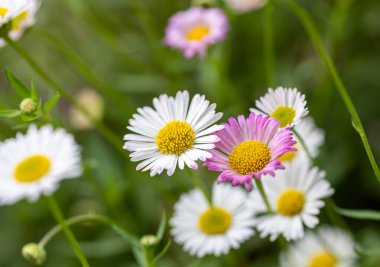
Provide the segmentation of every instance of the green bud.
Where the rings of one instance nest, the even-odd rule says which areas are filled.
[[[19,107],[22,112],[26,113],[30,113],[34,112],[37,107],[37,104],[33,99],[29,98],[25,98],[27,99],[23,99]]]
[[[148,247],[155,245],[158,243],[158,240],[156,236],[152,235],[147,235],[143,236],[140,240],[140,242],[143,246]]]
[[[46,253],[43,247],[35,243],[31,243],[24,245],[24,247],[22,249],[22,255],[26,260],[35,265],[41,266],[45,261],[46,259]]]

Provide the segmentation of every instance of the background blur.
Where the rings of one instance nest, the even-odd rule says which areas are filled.
[[[187,60],[178,52],[162,46],[162,39],[167,20],[171,15],[190,6],[190,1],[178,0],[57,0],[43,1],[36,25],[26,33],[19,43],[34,58],[67,90],[74,94],[84,87],[98,89],[105,102],[104,122],[122,138],[126,131],[128,120],[139,106],[152,104],[152,99],[162,93],[175,94],[177,90],[188,89],[192,94],[199,93],[206,94],[209,100],[218,104],[218,111],[224,112],[224,121],[230,116],[247,113],[256,98],[266,93],[263,52],[263,9],[239,15],[230,13],[231,28],[226,41],[211,48],[205,60]],[[358,209],[380,209],[380,186],[374,175],[359,137],[353,128],[348,114],[333,84],[297,18],[284,6],[274,1],[276,86],[296,87],[306,95],[311,116],[326,133],[326,142],[318,159],[319,166],[327,172],[327,178],[336,190],[334,199],[339,207]],[[127,152],[118,151],[95,130],[78,130],[70,121],[69,104],[62,99],[54,115],[59,124],[75,134],[78,142],[82,145],[85,168],[84,178],[63,182],[56,195],[67,217],[90,211],[104,213],[114,218],[132,232],[139,236],[156,232],[163,208],[171,216],[173,206],[180,194],[194,188],[187,172],[177,171],[173,177],[162,175],[150,178],[148,173],[135,172],[136,164],[129,161]],[[334,0],[312,1],[301,0],[301,4],[308,9],[316,21],[326,44],[357,108],[378,162],[380,158],[380,2],[376,0],[357,1],[351,0]],[[25,243],[38,241],[55,223],[43,198],[38,203],[30,204],[25,201],[13,206],[0,207],[0,266],[13,267],[31,266],[21,257],[20,250]],[[277,266],[279,249],[276,244],[256,237],[242,245],[240,249],[220,258],[209,257],[199,260],[183,252],[180,246],[173,243],[168,253],[160,262],[159,266]],[[118,267],[137,266],[127,244],[110,230],[94,225],[80,225],[73,228],[93,267],[113,266]],[[21,100],[10,88],[4,76],[4,68],[8,67],[27,84],[31,74],[44,101],[55,93],[23,61],[10,47],[3,47],[0,52],[0,108],[17,108]],[[47,247],[48,258],[45,266],[63,267],[80,266],[63,235],[58,235]],[[369,248],[380,248],[380,228],[378,223],[346,219],[358,242]],[[73,50],[85,64],[89,65],[102,85],[92,83],[85,79],[62,52],[59,42]],[[15,121],[0,119],[0,141],[15,135]],[[201,168],[204,179],[210,186],[218,175]],[[379,266],[380,256],[362,260],[361,266]],[[330,223],[323,208],[320,218],[325,223]],[[60,42],[53,41],[47,34],[57,37]]]

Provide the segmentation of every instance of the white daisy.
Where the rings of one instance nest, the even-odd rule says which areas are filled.
[[[172,227],[171,233],[174,237],[175,241],[184,246],[184,250],[198,257],[202,257],[209,254],[217,256],[228,253],[231,248],[237,249],[243,241],[247,240],[254,234],[253,225],[253,212],[246,207],[247,198],[247,194],[243,189],[222,184],[218,185],[213,185],[212,200],[211,205],[201,191],[196,189],[182,195],[180,199],[175,205],[173,218],[169,221]]]
[[[319,150],[321,146],[324,142],[324,137],[325,135],[323,130],[316,127],[314,120],[310,117],[305,117],[300,123],[293,128],[302,139],[304,141],[305,145],[313,158],[314,158],[319,154]],[[301,157],[307,157],[306,152],[301,144],[299,139],[297,135],[294,135],[294,138],[297,142],[297,144],[293,146],[298,150],[294,152],[288,152],[283,155],[278,159],[283,163],[290,162],[297,159]]]
[[[14,40],[18,40],[22,35],[25,30],[29,27],[35,24],[35,17],[40,5],[40,0],[0,0],[0,27],[5,24],[11,23],[10,29],[8,33],[9,37]],[[0,39],[0,46],[3,46],[5,44],[4,40]]]
[[[292,127],[300,122],[301,118],[305,117],[308,113],[308,109],[306,106],[305,95],[301,94],[296,88],[288,88],[278,87],[274,90],[269,87],[268,93],[255,102],[257,109],[253,108],[250,109],[251,112],[262,113],[269,115],[274,118],[281,122],[280,126],[283,127],[289,126]]]
[[[281,254],[280,261],[282,267],[306,267],[304,266],[313,267],[351,267],[355,266],[356,255],[354,249],[354,241],[350,234],[340,229],[325,226],[320,228],[317,233],[307,233],[304,239],[292,245],[286,253]]]
[[[151,177],[159,173],[166,169],[169,176],[173,174],[178,163],[179,169],[184,169],[185,164],[193,169],[197,169],[197,159],[203,161],[213,156],[207,150],[214,148],[219,139],[216,135],[209,135],[223,128],[221,125],[213,125],[222,117],[222,113],[215,113],[216,104],[212,104],[203,96],[195,95],[189,106],[189,95],[187,91],[177,93],[176,97],[170,97],[164,94],[153,100],[154,109],[149,107],[138,108],[138,114],[133,114],[133,119],[129,120],[130,126],[126,127],[136,134],[126,134],[124,138],[126,141],[124,148],[133,152],[130,156],[132,161],[142,161],[135,169],[145,171],[150,170]]]
[[[311,168],[309,162],[302,158],[287,165],[285,170],[277,172],[276,178],[266,176],[261,179],[270,204],[272,209],[272,213],[265,213],[267,209],[258,191],[254,190],[251,195],[249,205],[254,211],[256,215],[256,227],[260,233],[262,238],[270,235],[270,240],[273,241],[281,234],[289,241],[298,239],[304,236],[304,225],[309,228],[313,228],[317,225],[319,221],[317,217],[319,211],[324,205],[322,199],[334,194],[329,182],[324,179],[325,173],[316,167]]]
[[[67,178],[75,178],[81,175],[82,171],[81,164],[80,148],[76,143],[72,135],[62,129],[54,130],[52,126],[48,125],[39,129],[32,124],[25,135],[18,133],[15,138],[9,139],[0,144],[0,204],[12,204],[20,200],[25,198],[32,202],[36,201],[42,195],[51,195],[56,189],[60,181]]]

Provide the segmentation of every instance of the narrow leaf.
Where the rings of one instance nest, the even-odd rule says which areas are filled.
[[[30,98],[34,100],[36,102],[38,101],[38,97],[37,90],[35,86],[33,77],[31,75],[30,79],[31,77],[31,87]]]
[[[56,94],[45,103],[44,108],[44,113],[48,115],[50,114],[51,110],[56,104],[58,102],[60,98],[60,95],[57,91]]]
[[[369,220],[379,220],[380,222],[380,213],[379,211],[369,210],[356,210],[344,209],[337,207],[335,207],[335,210],[340,214],[343,216],[356,219]]]
[[[16,92],[21,98],[28,98],[30,93],[28,88],[8,69],[5,70],[5,71],[7,79],[9,83]]]
[[[0,110],[0,117],[9,118],[13,118],[18,116],[22,113],[21,112],[20,110],[8,109],[10,110]]]
[[[171,240],[169,239],[165,246],[158,255],[154,258],[154,262],[156,262],[166,254],[171,245]]]
[[[164,211],[163,212],[161,218],[160,224],[157,231],[156,236],[156,237],[159,243],[160,240],[161,241],[165,230],[166,224],[166,215]]]

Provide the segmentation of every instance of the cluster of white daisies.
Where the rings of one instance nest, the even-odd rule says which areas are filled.
[[[153,100],[153,107],[141,107],[130,121],[128,128],[132,133],[126,134],[124,148],[130,151],[131,160],[139,163],[136,170],[149,171],[152,176],[166,171],[169,176],[178,168],[198,169],[198,159],[211,171],[220,173],[212,189],[211,199],[207,199],[201,190],[195,189],[183,195],[174,208],[174,215],[170,222],[174,239],[191,254],[200,257],[210,254],[218,256],[228,253],[231,248],[237,248],[257,232],[263,238],[268,236],[272,241],[282,236],[288,241],[297,241],[281,258],[281,266],[308,266],[312,267],[353,266],[355,258],[353,239],[348,234],[338,229],[326,227],[315,233],[305,233],[305,228],[315,228],[319,222],[318,215],[324,204],[324,199],[332,195],[334,191],[325,177],[325,173],[314,166],[310,158],[316,157],[324,139],[324,133],[316,127],[312,119],[308,117],[305,96],[296,90],[279,87],[260,98],[247,116],[241,115],[220,125],[216,124],[223,116],[215,111],[216,105],[209,102],[204,96],[196,95],[191,99],[187,91],[180,92],[174,97],[163,95]],[[79,177],[82,173],[80,149],[72,135],[61,129],[56,130],[49,125],[38,128],[32,124],[26,133],[0,143],[0,205],[14,204],[23,198],[34,202],[42,195],[52,195],[62,179]],[[195,7],[174,15],[169,21],[165,36],[165,44],[182,50],[186,57],[205,56],[207,47],[225,38],[228,27],[226,16],[217,8]],[[39,0],[0,0],[0,28],[7,25],[9,38],[18,39],[24,30],[34,23],[34,17],[39,5]],[[267,1],[255,0],[245,7],[251,9],[261,7]],[[231,7],[241,11],[245,8],[239,1],[227,0]],[[4,43],[0,38],[0,46]]]
[[[348,234],[338,230],[330,230],[337,239],[338,244],[351,240],[341,247],[348,250],[341,251],[318,239],[330,240],[325,231],[320,230],[318,238],[315,234],[305,234],[305,228],[315,228],[319,222],[318,215],[324,204],[323,199],[332,195],[334,191],[325,177],[325,173],[313,164],[310,158],[317,156],[324,139],[324,132],[317,128],[308,114],[305,98],[297,89],[278,87],[256,101],[256,107],[251,109],[248,117],[241,115],[236,118],[229,118],[227,123],[216,124],[223,114],[215,112],[216,105],[212,104],[201,95],[195,95],[191,100],[187,91],[180,92],[174,97],[163,95],[153,100],[153,107],[141,107],[130,121],[128,128],[132,132],[124,136],[125,144],[124,148],[132,152],[130,156],[132,161],[139,163],[136,170],[149,171],[152,176],[166,171],[168,175],[172,175],[177,167],[197,169],[199,159],[208,170],[220,173],[213,187],[210,201],[199,188],[183,195],[175,206],[173,217],[170,221],[174,238],[188,252],[199,257],[209,254],[220,255],[228,253],[231,248],[238,248],[242,242],[252,237],[257,230],[262,238],[269,236],[270,240],[274,241],[281,235],[288,241],[300,241],[293,246],[301,246],[305,242],[314,242],[315,247],[299,258],[293,248],[280,261],[293,261],[295,266],[350,266],[354,258],[353,243]],[[260,194],[259,185],[263,187],[267,199]],[[243,185],[246,190],[234,186]],[[252,183],[260,180],[260,184]]]

